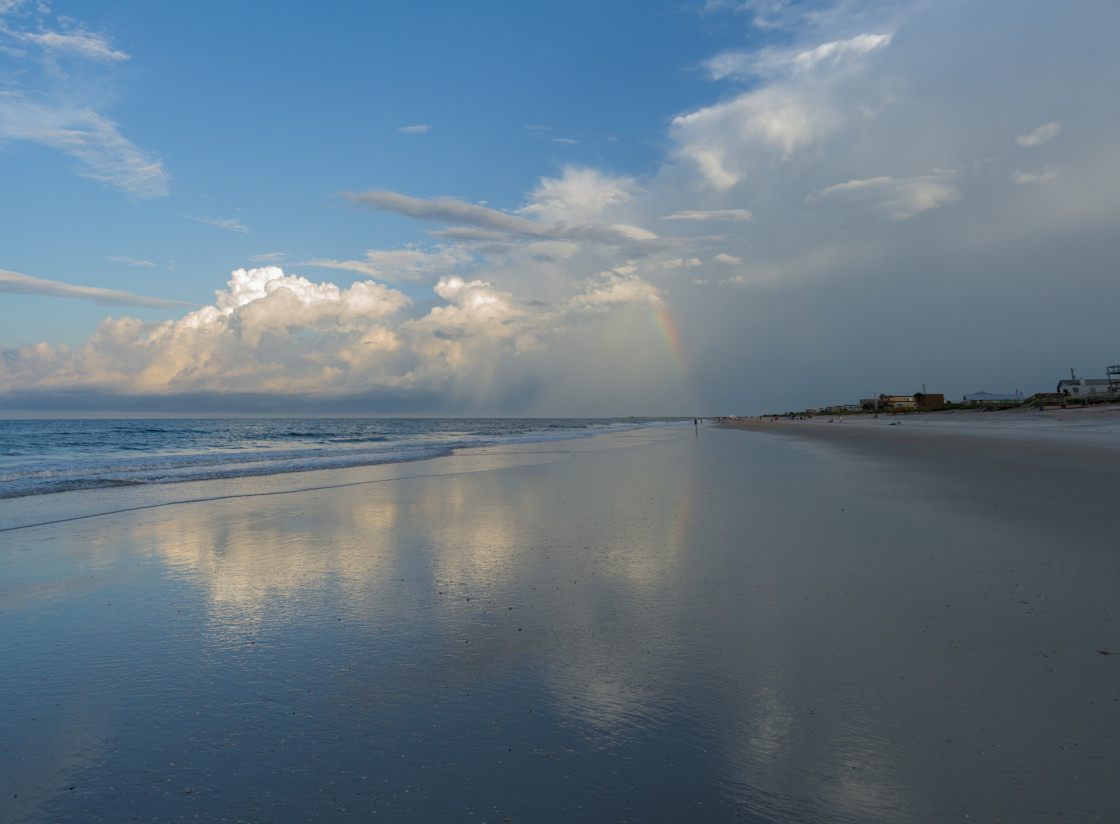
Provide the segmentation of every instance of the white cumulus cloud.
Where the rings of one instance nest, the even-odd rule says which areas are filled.
[[[569,307],[583,311],[605,311],[614,305],[647,305],[654,308],[664,305],[664,301],[655,287],[633,274],[625,273],[608,272],[595,279],[590,279],[584,283],[584,288],[569,300]]]
[[[663,261],[660,265],[662,269],[673,270],[683,268],[695,268],[703,265],[702,261],[698,258],[693,257],[688,259],[680,258],[676,258]]]
[[[347,288],[286,273],[277,266],[234,270],[225,288],[216,292],[215,301],[176,320],[148,324],[132,318],[106,319],[87,343],[76,349],[38,344],[4,352],[0,362],[0,392],[91,389],[123,395],[170,396],[197,393],[212,395],[253,393],[350,397],[376,391],[443,393],[485,401],[487,388],[497,379],[494,367],[499,361],[520,358],[563,339],[582,317],[604,317],[627,308],[660,305],[658,290],[635,275],[610,272],[572,285],[562,306],[523,300],[487,281],[450,275],[439,278],[433,290],[439,302],[422,315],[405,294],[373,281],[359,281]],[[83,297],[109,303],[167,304],[103,290],[81,290],[0,271],[0,290]]]
[[[530,215],[548,223],[561,223],[569,225],[579,225],[595,218],[610,206],[627,202],[637,194],[638,186],[635,179],[627,176],[612,177],[592,168],[570,166],[565,168],[562,176],[557,178],[543,178],[530,196],[530,203],[519,210],[520,214]]]

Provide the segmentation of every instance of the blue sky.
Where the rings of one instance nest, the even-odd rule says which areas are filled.
[[[339,4],[327,10],[262,3],[52,3],[0,0],[0,406],[18,412],[335,412],[381,414],[727,414],[850,402],[877,392],[1048,391],[1072,366],[1093,377],[1120,358],[1112,330],[1120,295],[1116,274],[1120,141],[1115,93],[1120,13],[1115,3],[969,2],[643,2]]]

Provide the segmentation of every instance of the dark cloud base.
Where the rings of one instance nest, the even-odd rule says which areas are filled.
[[[76,417],[87,414],[200,415],[323,416],[460,415],[482,414],[482,410],[473,410],[452,402],[444,395],[412,391],[407,394],[383,392],[337,397],[317,395],[273,395],[257,393],[154,395],[109,395],[91,392],[9,393],[0,398],[0,411],[27,413],[32,418],[37,413],[73,413]]]

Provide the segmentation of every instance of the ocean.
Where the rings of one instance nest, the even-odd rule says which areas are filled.
[[[601,433],[677,423],[680,419],[648,418],[240,418],[233,419],[47,420],[0,420],[0,500],[88,489],[238,478],[427,460],[452,454],[454,450],[589,437]]]

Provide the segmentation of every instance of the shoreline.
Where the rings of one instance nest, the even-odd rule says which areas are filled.
[[[483,472],[560,460],[572,453],[588,450],[616,448],[657,438],[662,426],[650,426],[570,437],[459,447],[450,454],[416,460],[365,464],[348,467],[318,468],[258,475],[82,489],[0,499],[0,533],[163,507],[196,504],[240,498],[254,498],[338,489],[436,476]]]

